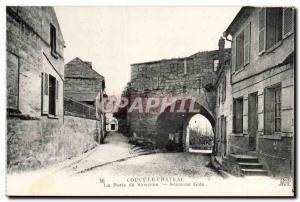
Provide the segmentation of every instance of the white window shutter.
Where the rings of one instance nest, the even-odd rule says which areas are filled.
[[[55,91],[55,116],[58,116],[59,114],[59,82],[60,81],[56,80]]]
[[[251,36],[251,23],[248,23],[248,24],[245,29],[244,32],[244,66],[250,63],[250,52]]]
[[[293,8],[291,7],[287,8],[283,8],[283,38],[287,37],[289,34],[293,33],[294,21],[294,19]]]
[[[42,73],[42,114],[48,114],[49,110],[49,75],[46,73]]]
[[[266,43],[266,8],[262,8],[259,12],[259,54],[263,53],[265,51]]]

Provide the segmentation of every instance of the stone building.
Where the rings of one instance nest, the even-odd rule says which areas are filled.
[[[54,9],[50,7],[6,7],[7,33],[6,45],[7,67],[7,172],[20,171],[37,168],[78,155],[96,146],[97,144],[93,137],[100,128],[96,116],[96,109],[88,106],[83,106],[82,103],[70,102],[64,108],[64,41]],[[73,116],[81,108],[84,115],[88,112],[90,118],[83,116]]]
[[[127,121],[131,135],[135,135],[140,138],[144,138],[146,141],[151,142],[158,148],[165,149],[169,141],[173,141],[177,148],[176,150],[181,151],[185,149],[186,128],[190,119],[195,113],[185,112],[187,113],[170,113],[170,109],[173,104],[180,106],[184,101],[191,102],[191,97],[195,98],[195,108],[200,110],[200,114],[204,115],[210,122],[213,127],[215,126],[215,106],[216,96],[213,85],[216,80],[216,76],[217,66],[219,62],[219,50],[199,52],[188,57],[161,60],[157,61],[141,63],[131,65],[131,79],[129,91],[130,102],[133,102],[136,97],[141,97],[144,99],[159,97],[159,98],[176,97],[178,100],[168,104],[165,110],[160,112],[140,113],[130,112],[127,116]],[[228,57],[230,50],[226,49],[222,55]],[[169,134],[174,134],[173,136]]]
[[[95,100],[99,92],[102,98],[105,88],[105,82],[104,77],[97,72],[92,68],[92,63],[90,62],[84,61],[77,57],[76,57],[65,65],[65,87],[64,89],[65,97],[93,106],[95,106]]]
[[[105,82],[104,77],[94,70],[91,62],[84,61],[77,57],[76,57],[65,65],[65,76],[64,97],[65,107],[70,110],[65,110],[65,114],[69,114],[74,116],[78,116],[84,118],[92,119],[97,121],[95,128],[96,128],[95,139],[98,143],[102,143],[104,140],[106,124],[105,114],[100,110],[96,109],[97,103],[101,103],[105,94]]]
[[[7,60],[7,145],[7,163],[9,168],[24,168],[31,167],[52,162],[60,158],[63,155],[58,151],[61,149],[58,141],[63,121],[63,93],[64,71],[64,41],[54,9],[50,7],[6,7],[7,33],[7,46],[6,50]]]
[[[220,60],[218,67],[216,81],[215,85],[216,97],[216,105],[215,109],[216,117],[215,142],[215,149],[214,153],[216,156],[225,157],[227,156],[229,148],[227,147],[228,137],[232,130],[232,102],[231,79],[231,74],[230,57],[227,57],[226,60]],[[224,49],[225,43],[225,39],[221,37],[219,41],[219,50]]]
[[[228,151],[230,154],[227,159],[229,163],[234,161],[238,155],[243,154],[245,158],[257,157],[261,165],[273,175],[290,175],[293,168],[294,122],[294,54],[295,47],[294,22],[294,8],[263,8],[243,7],[223,34],[228,40],[229,34],[232,38],[232,61],[231,65],[232,111],[232,130],[228,135]],[[240,166],[245,172],[249,169]]]

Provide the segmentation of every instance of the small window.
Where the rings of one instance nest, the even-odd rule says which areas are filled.
[[[55,115],[56,99],[56,81],[55,77],[54,77],[50,75],[49,76],[49,114],[54,115]]]
[[[226,77],[224,77],[222,84],[222,102],[225,102],[226,98]]]
[[[57,42],[56,39],[57,41],[56,33],[56,29],[51,23],[50,28],[50,40],[51,52],[53,53],[57,53],[56,46]]]
[[[242,133],[243,131],[243,99],[242,97],[240,98],[234,99],[233,106],[233,129],[235,133]]]
[[[215,73],[218,69],[219,65],[219,60],[218,59],[214,59],[213,62],[213,69]]]
[[[183,93],[186,93],[187,91],[186,86],[184,84],[182,88]]]
[[[175,135],[171,133],[169,133],[169,141],[172,141],[173,142],[175,138]]]

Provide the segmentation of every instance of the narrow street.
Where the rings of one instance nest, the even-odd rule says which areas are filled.
[[[155,153],[143,150],[142,148],[127,143],[128,141],[126,137],[119,133],[111,133],[106,140],[107,143],[98,147],[88,155],[82,159],[71,164],[63,169],[63,171],[77,175],[86,175],[90,174],[96,176],[100,174],[104,176],[148,176],[154,173],[157,175],[167,176],[166,175],[172,176],[177,175],[189,177],[208,177],[217,175],[212,169],[204,167],[209,160],[208,156],[204,155],[184,153]]]
[[[9,182],[19,186],[7,186],[15,188],[9,193],[22,193],[25,195],[88,195],[125,195],[135,193],[134,187],[144,188],[151,196],[151,193],[161,194],[165,193],[163,187],[170,189],[169,186],[174,187],[174,195],[193,193],[196,188],[202,194],[208,194],[211,185],[220,187],[236,180],[243,186],[247,187],[247,183],[241,178],[230,177],[231,181],[225,180],[221,177],[212,169],[205,166],[209,159],[207,155],[200,154],[180,153],[157,153],[149,152],[128,143],[128,139],[119,133],[111,133],[106,140],[106,144],[100,145],[93,149],[79,156],[51,166],[34,171],[17,174],[11,174],[7,176]],[[271,178],[262,177],[260,178],[274,185],[274,182]],[[254,183],[259,177],[252,177]],[[131,190],[129,186],[130,183],[134,185]],[[154,181],[150,178],[158,179],[161,181]],[[274,186],[270,186],[268,189],[274,188]],[[222,195],[222,189],[220,189],[220,195]],[[144,195],[141,191],[140,195]]]

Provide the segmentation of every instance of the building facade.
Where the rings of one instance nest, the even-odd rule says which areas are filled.
[[[41,167],[76,156],[93,148],[97,145],[104,129],[103,123],[98,120],[95,107],[76,101],[64,98],[64,59],[63,55],[64,51],[64,41],[56,15],[53,7],[7,7],[6,11],[7,27],[7,47],[6,51],[7,57],[7,168],[8,172],[30,170]],[[100,87],[95,86],[97,92],[94,96],[95,101],[99,89],[102,89],[102,82],[100,82]]]
[[[103,143],[105,134],[106,122],[105,113],[101,112],[100,106],[104,96],[105,92],[105,82],[104,77],[94,70],[91,62],[84,61],[77,57],[76,57],[65,65],[65,82],[64,93],[65,107],[70,110],[65,110],[65,114],[69,114],[85,118],[97,120],[96,127],[95,140],[99,143]]]
[[[92,68],[92,63],[90,62],[84,61],[77,57],[76,57],[65,65],[65,85],[64,92],[66,97],[95,107],[95,101],[99,92],[102,98],[105,88],[105,82],[104,77],[97,72]]]
[[[231,133],[228,133],[227,152],[231,154],[245,154],[258,157],[260,161],[272,175],[290,175],[293,169],[294,125],[294,51],[295,38],[294,31],[294,8],[261,8],[243,7],[224,33],[224,38],[231,36],[232,52],[231,73],[232,109],[230,110],[232,114],[232,126],[227,120],[227,127],[232,127]]]
[[[230,57],[228,57],[219,64],[217,72],[217,76],[215,85],[216,97],[216,105],[215,109],[216,117],[215,139],[214,150],[214,154],[219,157],[225,158],[228,154],[229,150],[228,145],[228,138],[232,130],[232,99],[231,78],[231,74]],[[225,39],[221,38],[219,41],[219,49],[225,46]]]
[[[54,161],[64,156],[59,151],[58,139],[61,132],[61,127],[63,123],[63,97],[64,67],[64,41],[54,9],[50,7],[6,7],[7,31],[7,48],[6,50],[7,58],[7,141],[8,167],[13,169],[14,167],[23,168],[33,167],[42,164],[46,164]]]

